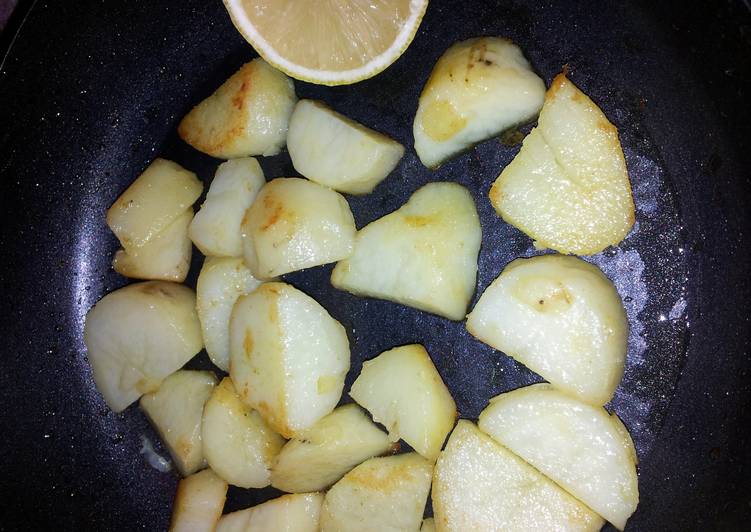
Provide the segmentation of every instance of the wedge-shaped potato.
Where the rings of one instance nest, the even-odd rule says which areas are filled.
[[[284,443],[284,439],[270,429],[259,414],[245,405],[238,396],[230,378],[225,378],[214,390],[204,409],[202,424],[203,451],[209,466],[221,477],[231,484],[245,488],[260,488],[269,485],[271,464]]]
[[[621,530],[638,504],[638,486],[635,449],[629,433],[615,414],[610,415],[604,408],[587,405],[545,384],[537,384],[496,396],[480,415],[479,424],[480,428]]]
[[[275,155],[285,144],[289,120],[297,99],[292,80],[259,58],[244,65],[211,95],[191,110],[179,124],[178,133],[183,140],[198,150],[214,157],[229,159],[257,155]]]
[[[418,344],[412,344],[391,349],[364,363],[360,374],[351,387],[350,394],[355,401],[369,411],[375,420],[386,427],[393,442],[402,438],[416,451],[429,460],[435,461],[446,437],[453,427],[457,414],[455,402],[424,347]]]
[[[183,479],[179,482],[174,504],[170,532],[213,532],[220,518],[225,501],[228,488],[227,483],[216,475],[209,468]]]
[[[420,530],[420,532],[435,532],[436,530],[434,520],[433,518],[427,518],[423,520]]]
[[[617,131],[597,106],[561,73],[554,80],[546,96],[537,127],[525,138],[520,152],[502,172],[490,190],[490,199],[497,212],[507,221],[533,238],[538,248],[549,248],[563,253],[583,255],[593,254],[618,243],[627,235],[634,223],[634,207],[629,178]]]
[[[106,218],[108,226],[118,238],[123,247],[130,252],[152,240],[188,210],[201,194],[203,186],[194,173],[171,161],[158,158],[153,161],[116,201],[107,212]]]
[[[433,465],[416,453],[407,453],[393,456],[372,458],[356,467],[346,475],[327,492],[321,512],[321,519],[320,523],[322,532],[381,532],[418,531],[421,525],[422,518],[430,487]]]
[[[481,241],[481,228],[473,200],[466,188],[454,183],[429,183],[414,193],[407,203],[397,210],[369,224],[357,232],[353,256],[338,263],[334,269],[331,278],[333,286],[357,295],[387,299],[456,320],[463,319],[475,288],[478,255]]]
[[[627,348],[628,320],[621,299],[612,283],[597,267],[577,258],[558,255],[544,255],[527,259],[515,259],[485,291],[467,319],[467,329],[475,337],[515,358],[559,388],[590,404],[603,405],[610,400],[622,377]]]
[[[323,502],[323,495],[319,493],[303,493],[299,494],[285,495],[250,508],[225,515],[220,520],[215,532],[318,532],[321,507]]]
[[[192,249],[191,242],[188,236],[188,227],[193,217],[193,208],[189,209],[179,216],[169,225],[141,247],[131,247],[118,250],[115,255],[112,265],[114,270],[121,275],[132,278],[183,282],[187,275],[190,264]]]
[[[212,257],[207,257],[199,274],[197,285],[197,311],[201,324],[204,341],[207,352],[213,363],[225,371],[229,371],[230,350],[229,333],[229,325],[233,307],[239,297],[250,293],[261,284],[245,266],[242,258]]]
[[[245,261],[256,277],[266,279],[294,271],[341,260],[352,253],[356,230],[352,213],[346,200],[342,195],[324,186],[299,178],[277,178],[265,185],[243,219],[242,228]]]
[[[413,127],[416,151],[423,164],[431,168],[436,167],[443,161],[481,141],[497,135],[512,127],[532,120],[538,113],[543,103],[545,92],[544,82],[532,69],[519,48],[508,40],[494,37],[482,37],[459,42],[450,47],[438,61],[420,96],[418,108]]]
[[[164,379],[177,370],[203,348],[199,321],[195,309],[195,295],[191,289],[175,283],[152,281],[128,285],[105,296],[87,313],[84,329],[84,339],[96,386],[111,409],[119,413],[143,394],[157,390]]]
[[[325,489],[337,481],[347,472],[367,459],[387,452],[392,446],[387,435],[376,426],[357,405],[349,404],[336,409],[307,430],[301,432],[298,437],[286,443],[277,457],[271,473],[271,485],[283,491],[299,493]]]
[[[239,298],[233,310],[230,326],[231,376],[243,401],[260,413],[273,429],[288,438],[308,429],[333,410],[340,398],[350,361],[349,343],[344,328],[325,309],[309,296],[287,284],[275,282],[263,284],[250,294]]]
[[[198,249],[206,256],[239,257],[243,255],[241,228],[243,216],[254,200],[258,192],[266,182],[261,168],[255,158],[242,158],[224,162],[218,167],[204,202],[190,225],[189,236]]]
[[[159,433],[163,441],[167,446],[179,472],[184,476],[194,473],[204,464],[203,447],[201,437],[201,428],[204,405],[209,398],[217,382],[214,374],[207,371],[196,371],[180,370],[165,379],[157,390],[141,397],[140,406]]]
[[[292,162],[296,170],[309,179],[342,192],[354,194],[367,194],[391,172],[404,154],[404,147],[387,136],[372,130],[330,109],[323,103],[311,100],[299,100],[290,120],[287,145]]]
[[[539,472],[479,430],[471,421],[459,420],[436,464],[432,489],[433,508],[437,530],[449,532],[477,531],[490,532],[525,532],[529,530],[599,532],[604,522],[599,516]]]

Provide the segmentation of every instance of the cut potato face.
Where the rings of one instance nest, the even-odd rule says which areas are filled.
[[[259,414],[248,407],[240,400],[230,379],[226,377],[216,388],[204,408],[202,427],[203,451],[209,465],[216,473],[230,484],[245,488],[260,488],[269,485],[271,464],[284,443],[283,438],[270,429]]]
[[[390,300],[455,320],[463,319],[475,288],[478,255],[481,241],[481,228],[473,200],[465,188],[455,183],[429,183],[415,192],[406,204],[397,210],[369,224],[358,232],[352,256],[338,263],[332,272],[331,281],[333,286],[360,296],[367,296]]]
[[[467,328],[475,337],[513,357],[559,388],[590,404],[603,405],[610,400],[622,377],[627,348],[628,322],[622,302],[614,286],[597,267],[577,258],[558,255],[545,255],[526,259],[518,259],[510,263],[501,274],[485,291],[467,320]]]
[[[197,285],[197,311],[201,324],[204,342],[208,354],[214,364],[225,371],[229,371],[230,350],[229,333],[229,325],[233,307],[239,297],[250,293],[261,284],[251,273],[245,265],[242,258],[207,257],[199,274]]]
[[[424,165],[433,168],[445,160],[483,140],[493,137],[512,127],[532,120],[542,107],[545,93],[544,82],[532,69],[519,48],[508,40],[494,37],[482,37],[457,43],[450,47],[438,61],[420,96],[419,104],[413,127],[416,152]]]
[[[549,384],[539,384],[515,390],[493,398],[490,404],[480,415],[479,428],[509,449],[621,530],[625,527],[626,521],[636,508],[639,500],[635,450],[630,435],[616,415],[609,415],[605,409],[585,404],[554,389]]]
[[[201,437],[201,428],[204,406],[217,382],[214,374],[207,371],[196,371],[180,370],[165,379],[157,391],[142,396],[139,405],[159,433],[162,440],[166,445],[180,473],[184,476],[194,473],[204,465],[203,447]]]
[[[190,288],[173,283],[152,281],[132,284],[106,295],[87,313],[84,329],[84,338],[96,385],[111,409],[119,413],[145,393],[155,391],[165,378],[177,370],[203,348],[199,321],[195,309],[195,294]]]
[[[315,424],[311,428],[300,433],[298,437],[286,443],[277,457],[272,469],[271,480],[272,486],[285,492],[300,493],[325,489],[334,483],[355,466],[372,457],[386,453],[392,446],[387,434],[380,430],[357,405],[349,404],[338,408]]]
[[[243,401],[259,412],[274,430],[289,438],[311,427],[319,420],[331,412],[339,401],[350,362],[349,344],[345,330],[328,312],[309,296],[287,284],[275,282],[263,284],[250,294],[239,298],[233,310],[230,326],[231,376]]]
[[[598,532],[605,522],[599,516],[518,457],[483,433],[472,422],[460,420],[451,435],[445,449],[436,463],[432,489],[432,497],[436,528],[441,531],[525,532],[530,530]]]
[[[321,532],[382,532],[415,531],[419,530],[430,487],[432,472],[432,464],[414,452],[392,456],[373,458],[356,467],[346,475],[327,492],[321,512]]]
[[[262,188],[255,201],[246,214],[242,223],[242,233],[244,244],[244,255],[246,263],[257,278],[267,279],[298,270],[337,261],[347,257],[352,253],[356,230],[353,217],[346,199],[340,194],[324,186],[299,178],[276,178]]]
[[[303,493],[282,496],[259,505],[223,516],[218,524],[216,532],[319,532],[320,511],[323,501],[323,495],[319,493]]]
[[[231,159],[259,155],[267,156],[277,154],[285,144],[289,120],[297,99],[292,80],[259,58],[244,65],[210,96],[193,108],[179,124],[178,133],[183,140],[201,152],[219,158]]]
[[[425,520],[424,518],[422,525],[420,529],[420,532],[434,532],[437,530],[436,529],[433,518],[426,518]]]
[[[350,394],[355,401],[369,411],[376,422],[383,424],[389,431],[391,440],[404,439],[410,446],[427,459],[435,461],[446,437],[451,430],[457,417],[456,404],[424,347],[418,343],[392,349],[365,363],[360,374],[351,387]]]
[[[119,240],[124,248],[130,252],[135,248],[140,247],[153,239],[189,209],[201,194],[203,186],[194,173],[171,161],[158,158],[153,161],[116,201],[107,212],[107,224]]]
[[[179,216],[169,225],[141,247],[133,247],[117,250],[112,265],[114,270],[121,275],[132,278],[181,282],[185,280],[189,269],[192,250],[191,242],[188,236],[188,227],[193,217],[193,208],[189,209]]]
[[[291,117],[287,145],[292,162],[296,170],[309,179],[342,192],[353,194],[367,194],[391,172],[404,154],[404,147],[390,138],[357,123],[329,108],[323,103],[311,100],[299,100]]]
[[[520,152],[502,172],[490,190],[490,199],[497,212],[507,221],[533,238],[538,248],[548,248],[567,254],[590,255],[617,244],[627,235],[634,223],[634,207],[629,178],[617,130],[594,103],[561,73],[554,80],[546,96],[537,127],[525,138]]]
[[[226,497],[228,486],[226,482],[214,474],[211,470],[207,469],[183,479],[179,483],[173,507],[173,513],[169,532],[210,532],[214,531],[222,512]]]
[[[218,168],[208,191],[206,199],[190,225],[189,236],[198,249],[207,256],[241,257],[243,252],[242,246],[241,223],[243,216],[254,200],[258,192],[266,182],[260,166],[255,158],[241,158],[222,163]]]

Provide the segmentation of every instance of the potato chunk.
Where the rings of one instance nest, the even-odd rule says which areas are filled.
[[[629,433],[618,418],[601,407],[590,406],[566,395],[547,384],[537,384],[496,396],[480,415],[479,428],[492,437],[621,530],[625,527],[627,520],[636,508],[639,499],[635,449]]]
[[[556,77],[547,93],[537,126],[525,139],[520,152],[502,172],[490,190],[490,200],[499,215],[534,239],[537,248],[548,248],[567,254],[589,255],[599,252],[611,245],[616,245],[627,235],[634,223],[634,207],[629,178],[617,130],[595,104],[561,73]]]
[[[212,94],[191,110],[179,124],[178,133],[183,140],[198,150],[214,157],[229,159],[258,155],[275,155],[285,144],[289,120],[297,99],[292,80],[258,57],[244,65]]]
[[[545,255],[526,259],[518,259],[510,263],[501,274],[485,291],[467,319],[467,328],[475,337],[515,358],[559,388],[590,404],[603,405],[610,400],[622,377],[627,348],[628,322],[620,297],[612,284],[597,267],[577,258],[558,255]]]
[[[454,183],[430,183],[417,190],[405,205],[393,212],[369,224],[358,232],[352,256],[338,263],[331,274],[332,286],[358,295],[387,299],[455,320],[463,319],[475,288],[478,255],[481,241],[481,228],[473,200],[466,188]]]
[[[412,448],[429,460],[435,461],[446,437],[453,427],[457,414],[455,402],[424,347],[418,344],[412,344],[391,349],[364,363],[361,373],[353,384],[350,393],[353,399],[371,413],[375,421],[384,425],[389,431],[391,440],[404,439]]]
[[[323,502],[323,495],[319,493],[305,493],[299,494],[285,495],[250,508],[225,515],[220,520],[215,532],[318,532],[321,506]]]
[[[322,306],[309,296],[285,283],[264,283],[252,293],[239,298],[233,310],[230,326],[230,373],[242,400],[251,407],[258,410],[271,427],[285,437],[291,437],[311,427],[319,420],[331,412],[339,401],[350,362],[349,344],[345,330]]]
[[[97,387],[111,409],[119,413],[143,394],[157,390],[163,380],[182,366],[203,348],[200,326],[195,309],[195,295],[191,289],[174,283],[152,281],[129,285],[110,293],[100,300],[86,315],[84,330],[84,338]]]
[[[217,381],[213,373],[206,371],[196,371],[180,370],[165,379],[157,390],[141,397],[140,406],[150,421],[156,428],[167,447],[180,473],[184,476],[194,473],[204,465],[203,446],[201,436],[201,428],[204,406],[212,392]]]
[[[436,464],[432,490],[432,497],[436,528],[441,531],[525,532],[530,530],[598,532],[604,523],[599,516],[539,472],[479,430],[471,421],[459,420]]]
[[[286,443],[277,457],[272,469],[271,480],[272,486],[286,492],[299,493],[325,489],[334,483],[355,466],[369,458],[385,453],[392,447],[387,435],[374,424],[357,405],[349,404],[336,409],[307,430],[301,432],[297,438]]]
[[[291,117],[287,142],[290,156],[295,169],[309,179],[342,192],[354,194],[367,194],[391,172],[404,154],[404,147],[387,136],[372,130],[330,109],[323,103],[311,100],[299,100]]]
[[[207,257],[199,274],[197,284],[197,311],[201,324],[206,351],[214,364],[225,371],[229,371],[230,350],[229,333],[229,325],[233,307],[239,297],[250,293],[261,284],[251,273],[244,264],[242,258],[216,257]]]
[[[246,263],[257,278],[266,279],[294,271],[341,260],[352,253],[356,230],[353,217],[346,199],[340,194],[324,186],[299,178],[276,178],[263,187],[243,220],[244,255]]]
[[[195,174],[168,160],[158,158],[154,160],[114,203],[107,212],[106,219],[108,225],[126,250],[142,246],[154,238],[188,210],[201,194],[203,186]]]
[[[189,269],[192,251],[191,241],[188,237],[188,227],[193,217],[193,208],[189,209],[179,216],[169,225],[141,247],[131,247],[118,250],[115,255],[112,265],[114,270],[121,275],[132,278],[181,282],[185,280]]]
[[[415,452],[388,457],[372,458],[352,470],[331,488],[325,496],[320,523],[322,532],[380,532],[415,531],[419,530],[430,487],[433,466]]]
[[[432,168],[437,167],[441,162],[481,141],[497,135],[507,129],[534,119],[543,104],[545,87],[541,78],[535,74],[519,48],[508,40],[495,37],[482,37],[459,42],[450,47],[436,64],[420,96],[418,109],[414,120],[413,131],[416,151],[423,164]]]
[[[228,488],[227,483],[215,475],[211,470],[207,469],[183,479],[179,482],[174,504],[170,532],[213,532],[220,517],[225,501]]]
[[[248,407],[240,400],[230,378],[225,378],[215,389],[204,408],[202,427],[203,451],[209,465],[217,474],[231,484],[245,488],[261,488],[270,484],[270,465],[285,442],[280,436],[270,429],[259,414]]]
[[[260,166],[255,158],[241,158],[222,163],[218,168],[209,189],[206,199],[190,225],[189,237],[203,254],[209,256],[218,256],[239,257],[243,255],[241,228],[241,222],[245,213],[252,203],[261,187],[266,183]]]

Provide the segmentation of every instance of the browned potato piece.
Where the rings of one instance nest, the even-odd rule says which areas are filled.
[[[275,155],[285,145],[289,119],[297,99],[295,95],[293,82],[284,74],[258,58],[244,65],[211,95],[196,106],[182,120],[177,131],[183,140],[198,150],[215,157],[226,159],[258,155]]]

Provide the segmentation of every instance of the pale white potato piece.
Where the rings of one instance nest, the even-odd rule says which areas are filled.
[[[195,309],[195,293],[189,288],[178,284],[159,281],[151,281],[128,285],[105,296],[87,313],[83,332],[96,386],[111,409],[119,413],[143,394],[157,390],[164,379],[180,368],[203,348],[199,321]]]
[[[610,400],[622,377],[627,350],[628,320],[620,297],[610,280],[595,266],[575,257],[556,255],[544,255],[527,259],[514,259],[485,291],[467,319],[467,329],[473,336],[516,359],[562,390],[594,405],[603,405]]]
[[[254,200],[258,192],[266,182],[261,168],[256,159],[248,157],[226,161],[218,167],[203,204],[190,225],[189,237],[199,250],[206,256],[216,256],[239,257],[243,252],[242,245],[241,222],[245,213]]]
[[[635,449],[629,433],[615,414],[609,414],[604,408],[583,403],[555,389],[548,383],[529,386],[496,396],[481,414],[479,420],[479,428],[537,469],[622,531],[627,520],[636,508],[639,499]]]
[[[350,362],[349,342],[344,328],[324,308],[308,295],[285,283],[274,282],[263,284],[250,294],[240,297],[234,307],[230,324],[230,373],[240,396],[245,403],[259,412],[274,430],[288,438],[310,428],[319,420],[331,412],[339,401]]]
[[[248,156],[277,154],[285,144],[289,119],[297,100],[292,80],[284,74],[267,64],[264,60],[257,58],[244,65],[211,95],[196,106],[184,117],[178,127],[178,133],[183,140],[198,150],[214,157],[230,159]]]
[[[434,518],[427,518],[425,519],[424,519],[420,529],[420,532],[435,532],[436,530],[435,524],[434,522]]]
[[[390,300],[455,320],[463,319],[475,288],[478,256],[481,240],[481,229],[475,205],[468,191],[456,183],[430,183],[417,190],[401,208],[367,225],[358,232],[352,256],[338,263],[332,273],[331,282],[334,287],[359,295]]]
[[[225,371],[229,371],[230,350],[229,333],[229,325],[233,307],[239,297],[250,293],[262,283],[254,278],[249,269],[245,266],[242,258],[218,257],[207,257],[198,276],[196,291],[197,295],[197,311],[201,326],[206,350],[213,363]]]
[[[424,165],[433,168],[445,160],[481,141],[497,135],[512,127],[532,120],[538,113],[543,103],[545,92],[544,82],[532,69],[519,48],[508,40],[495,37],[481,37],[460,42],[451,46],[437,62],[421,94],[413,126],[416,152]]]
[[[216,526],[215,532],[250,532],[248,525],[253,508],[252,507],[222,515]]]
[[[504,220],[518,228],[534,239],[537,248],[549,248],[563,253],[583,255],[596,254],[611,245],[616,245],[627,235],[634,223],[634,207],[629,178],[617,130],[598,107],[562,74],[558,74],[547,93],[537,126],[525,139],[519,153],[502,172],[488,193],[495,209]]]
[[[429,460],[435,461],[446,437],[454,425],[457,415],[455,402],[424,347],[418,344],[412,344],[391,349],[364,363],[360,374],[351,387],[350,396],[371,413],[373,419],[386,427],[392,442],[402,438],[416,451]]]
[[[214,390],[204,408],[202,424],[203,451],[209,466],[221,477],[231,484],[245,488],[260,488],[269,485],[271,464],[284,443],[283,438],[270,429],[258,412],[251,409],[240,400],[230,378],[226,377]]]
[[[215,532],[318,532],[321,507],[323,502],[323,495],[319,493],[302,493],[298,494],[285,495],[247,509],[222,516]]]
[[[213,532],[220,518],[225,501],[228,488],[227,483],[216,475],[210,469],[206,469],[183,479],[179,482],[175,499],[169,532]]]
[[[321,532],[398,532],[419,530],[430,487],[433,468],[431,463],[415,453],[408,453],[393,456],[372,458],[361,464],[348,473],[327,492],[321,512]]]
[[[565,531],[598,532],[605,522],[599,516],[518,457],[483,433],[471,421],[459,420],[435,466],[432,489],[432,498],[436,530],[450,532],[477,531],[490,532]]]
[[[387,435],[377,427],[357,405],[351,404],[339,407],[293,439],[287,442],[278,455],[272,468],[271,485],[285,492],[300,493],[325,489],[337,481],[347,472],[367,459],[385,453],[391,449],[392,445]]]
[[[123,193],[108,210],[106,216],[107,224],[119,240],[122,246],[130,251],[134,248],[142,246],[154,238],[191,207],[201,194],[203,186],[194,173],[187,170],[176,163],[165,159],[157,158],[143,172]]]
[[[206,371],[197,371],[181,370],[172,374],[163,381],[158,390],[142,396],[140,400],[140,407],[157,430],[168,449],[179,472],[184,476],[190,475],[200,469],[204,464],[203,446],[201,436],[201,429],[204,406],[212,392],[217,381],[213,373]]]
[[[191,206],[186,211],[141,247],[130,247],[118,250],[115,255],[112,264],[114,270],[121,275],[132,278],[173,281],[178,282],[183,282],[187,275],[190,265],[192,250],[191,242],[188,236],[188,227],[193,217],[193,210]]]
[[[310,181],[298,178],[276,178],[262,188],[255,201],[248,210],[242,222],[242,232],[246,264],[257,278],[266,279],[294,271],[341,260],[352,253],[356,229],[353,216],[346,200],[342,195],[329,188]]]
[[[310,100],[299,100],[290,120],[287,146],[293,165],[298,172],[309,179],[342,192],[353,194],[367,194],[391,172],[404,154],[404,147],[389,137],[366,127],[334,111],[321,102]]]

